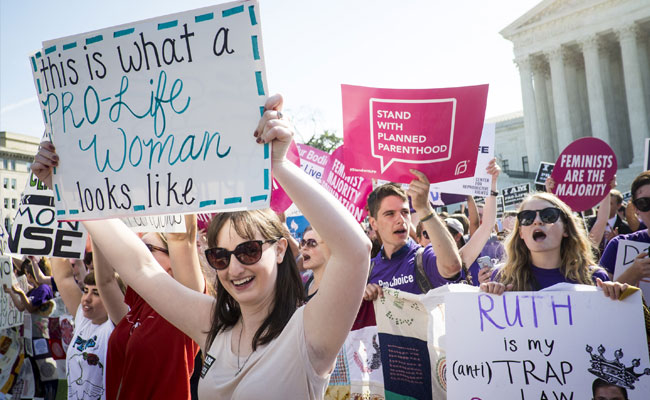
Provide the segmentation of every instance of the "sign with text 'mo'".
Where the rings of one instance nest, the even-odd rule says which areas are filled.
[[[135,216],[268,207],[271,184],[270,167],[270,145],[256,144],[253,135],[266,99],[265,72],[258,4],[254,1],[238,1],[118,26],[45,42],[42,50],[29,57],[47,134],[55,144],[61,160],[53,180],[58,217],[63,220],[97,219],[118,216]]]
[[[573,142],[563,150],[556,162],[551,175],[555,182],[553,193],[570,206],[573,211],[584,211],[593,207],[609,194],[610,188],[609,183],[616,173],[617,167],[616,157],[610,146],[605,142],[597,138],[585,137]]]
[[[342,85],[342,91],[345,155],[350,173],[394,182],[407,183],[414,178],[408,169],[415,168],[426,174],[431,183],[474,176],[477,160],[477,154],[483,125],[488,85],[440,89],[384,89]]]

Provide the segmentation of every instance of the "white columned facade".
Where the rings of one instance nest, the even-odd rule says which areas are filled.
[[[632,162],[633,165],[639,165],[643,163],[644,155],[644,141],[650,132],[648,129],[648,118],[646,114],[645,100],[637,43],[637,37],[638,28],[633,24],[624,27],[616,31],[620,42],[626,95],[628,112],[630,124],[630,130],[634,155]]]
[[[539,156],[539,150],[540,146],[539,139],[539,134],[537,124],[537,113],[535,99],[535,94],[532,81],[532,73],[530,57],[523,57],[515,60],[519,70],[521,83],[523,107],[525,136],[526,150],[528,157],[528,164],[530,169],[536,168],[540,161]]]
[[[571,125],[571,121],[567,90],[562,47],[560,46],[547,52],[547,56],[550,64],[553,95],[553,99],[555,116],[558,147],[561,151],[573,141],[573,135]]]
[[[608,126],[602,77],[600,67],[600,59],[598,49],[598,39],[596,35],[583,39],[580,43],[583,53],[584,58],[588,98],[589,102],[589,111],[591,126],[592,136],[601,139],[606,142],[610,143],[609,127]]]
[[[534,87],[537,120],[539,148],[539,153],[540,161],[550,162],[554,162],[556,157],[554,151],[552,128],[550,124],[547,100],[546,79],[546,75],[541,62],[535,62],[532,67]]]

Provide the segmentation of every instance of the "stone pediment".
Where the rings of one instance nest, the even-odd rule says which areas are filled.
[[[515,35],[525,31],[530,28],[546,24],[580,11],[591,8],[602,3],[607,2],[607,0],[544,0],[501,31],[501,35],[507,39]]]

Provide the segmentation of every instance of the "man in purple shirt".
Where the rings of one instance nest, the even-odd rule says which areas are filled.
[[[452,237],[429,203],[429,182],[426,176],[419,171],[410,170],[417,177],[410,184],[408,191],[404,192],[399,185],[390,183],[378,187],[368,196],[369,221],[373,229],[377,232],[383,243],[381,251],[371,262],[372,268],[364,295],[364,300],[373,300],[382,294],[382,287],[389,287],[416,294],[423,293],[416,281],[415,260],[416,252],[421,247],[410,238],[409,231],[411,227],[409,202],[407,195],[411,197],[412,205],[423,224],[423,229],[427,232],[431,242],[422,252],[422,265],[427,278],[434,288],[460,279],[461,262],[457,247]]]
[[[645,171],[638,175],[634,180],[631,186],[632,202],[636,209],[637,215],[646,226],[650,226],[650,171]],[[644,229],[625,235],[620,235],[610,240],[606,247],[600,260],[600,264],[613,276],[615,267],[619,241],[622,240],[630,240],[640,242],[650,243],[649,229]],[[617,280],[620,282],[627,283],[638,286],[641,279],[645,279],[650,278],[650,258],[648,258],[648,251],[640,253],[636,258],[634,262]]]

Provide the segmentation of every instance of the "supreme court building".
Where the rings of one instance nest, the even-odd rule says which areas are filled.
[[[503,164],[506,173],[523,172],[522,178],[535,172],[540,161],[554,162],[563,148],[577,138],[588,136],[600,138],[610,144],[617,156],[619,169],[627,167],[634,176],[639,172],[644,158],[644,140],[650,136],[650,0],[544,0],[499,33],[514,44],[514,60],[519,69],[523,101],[523,113],[497,118],[497,155]],[[619,178],[619,185],[630,185],[626,178],[622,183]]]

